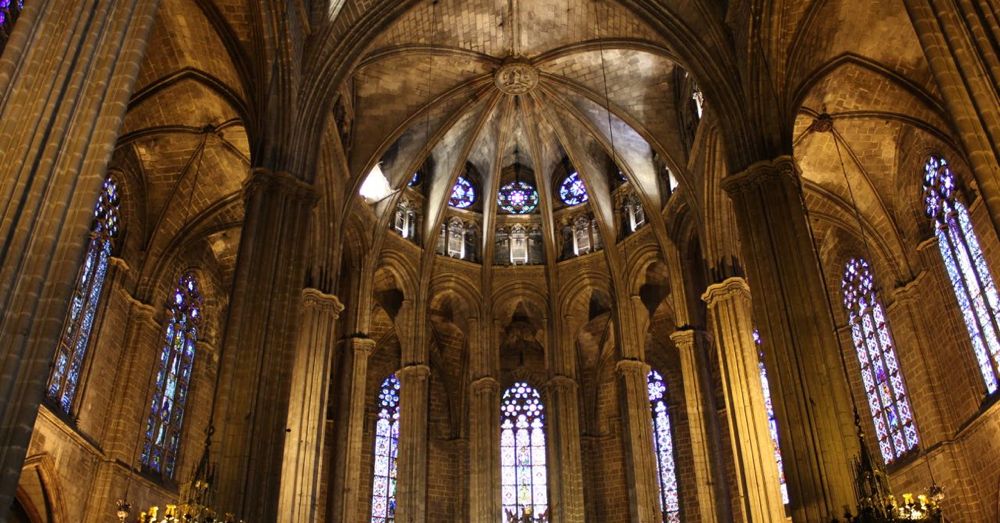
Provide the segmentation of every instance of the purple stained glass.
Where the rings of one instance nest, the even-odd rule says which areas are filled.
[[[589,197],[585,185],[577,172],[574,172],[564,179],[560,187],[560,198],[566,205],[573,206],[581,204],[588,201]]]
[[[660,505],[664,522],[680,522],[680,510],[675,460],[670,419],[666,399],[666,385],[662,375],[653,369],[647,376],[647,390],[652,414],[654,451],[657,463],[658,477],[660,489]]]
[[[539,202],[539,196],[537,190],[529,183],[522,181],[514,181],[505,185],[499,190],[498,197],[498,204],[501,209],[507,213],[512,214],[527,214],[535,210]]]
[[[769,430],[771,439],[774,446],[775,458],[777,465],[781,492],[783,503],[787,505],[789,502],[788,489],[783,468],[783,459],[780,447],[779,441],[777,421],[770,391],[768,376],[764,360],[764,353],[762,349],[762,342],[758,330],[754,329],[753,334],[753,338],[758,350],[758,364],[761,381],[766,412],[769,423]]]
[[[114,239],[118,235],[120,204],[119,192],[115,180],[106,178],[94,209],[94,218],[84,261],[80,270],[55,357],[55,361],[48,380],[46,391],[47,399],[54,404],[64,413],[69,414],[72,408],[98,305],[101,296]]]
[[[862,258],[852,258],[845,266],[842,280],[843,304],[848,314],[852,332],[852,338],[859,361],[864,386],[883,458],[886,463],[890,463],[916,448],[918,442],[913,418],[910,412],[908,396],[900,373],[890,332],[875,287],[873,275],[868,262]]]
[[[1000,327],[997,316],[1000,305],[997,290],[965,206],[958,197],[956,179],[946,160],[932,155],[925,164],[924,179],[924,192],[925,212],[935,223],[939,249],[967,328],[988,394],[998,391],[1000,368]]]
[[[393,373],[384,380],[379,390],[378,399],[379,410],[376,423],[375,434],[371,523],[391,523],[395,521],[396,501],[396,465],[398,453],[399,427],[400,382]]]
[[[502,398],[500,417],[501,432],[500,437],[501,471],[502,475],[501,490],[502,510],[501,522],[507,521],[508,513],[520,516],[527,512],[537,516],[547,512],[547,480],[544,406],[537,390],[524,382],[517,382],[505,391]]]
[[[463,209],[470,207],[474,204],[476,197],[476,191],[472,184],[464,176],[459,176],[453,188],[449,201],[449,205],[456,208]]]
[[[189,272],[181,276],[168,308],[169,321],[166,327],[146,430],[141,460],[143,467],[164,477],[170,478],[174,476],[183,425],[184,414],[197,342],[197,328],[201,320],[202,299],[195,276]]]

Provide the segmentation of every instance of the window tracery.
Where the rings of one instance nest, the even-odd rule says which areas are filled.
[[[500,188],[498,195],[498,204],[501,209],[509,214],[527,214],[535,210],[539,202],[539,196],[537,190],[529,183],[522,181],[513,181]]]
[[[402,198],[397,205],[394,220],[393,228],[405,239],[415,240],[417,216],[417,212],[412,202],[406,198]]]
[[[53,366],[47,383],[46,392],[47,399],[52,402],[66,415],[71,412],[84,362],[113,247],[113,242],[119,230],[119,194],[117,184],[111,177],[106,177],[94,211],[94,218],[84,261],[79,271],[69,310],[65,319]]]
[[[876,292],[870,267],[867,261],[861,258],[853,258],[846,263],[842,280],[843,304],[848,313],[854,347],[861,367],[862,379],[876,431],[880,450],[885,462],[890,463],[917,447],[918,437],[911,410],[886,318]]]
[[[939,249],[962,313],[988,393],[995,393],[998,388],[998,370],[1000,366],[1000,328],[997,317],[1000,301],[992,275],[987,265],[976,234],[972,227],[968,211],[958,197],[956,180],[946,160],[932,155],[925,164],[924,181],[924,194],[925,212],[934,222]]]
[[[462,209],[469,208],[475,203],[476,197],[476,190],[470,181],[465,176],[459,176],[456,181],[449,199],[449,205],[455,208]]]
[[[384,380],[380,388],[378,398],[379,410],[375,430],[373,481],[371,508],[371,523],[390,523],[395,522],[398,443],[399,437],[399,410],[400,382],[393,373]]]
[[[666,400],[666,384],[661,374],[652,369],[647,376],[647,386],[653,425],[653,443],[657,466],[657,473],[660,489],[660,505],[663,516],[663,521],[669,523],[680,523],[680,506],[675,457],[672,435],[671,423]]]
[[[543,402],[537,390],[525,382],[516,382],[503,393],[500,416],[501,485],[503,515],[501,521],[506,521],[507,514],[522,515],[529,507],[532,514],[538,516],[546,513],[548,508],[545,422]]]
[[[577,171],[573,172],[562,181],[559,192],[561,200],[567,205],[572,206],[579,205],[588,201],[589,197],[585,186]]]
[[[174,476],[182,432],[183,422],[198,338],[198,329],[202,321],[201,311],[202,299],[195,275],[189,272],[182,275],[172,296],[172,301],[168,309],[169,321],[166,328],[150,410],[147,421],[141,460],[143,468],[168,478]]]

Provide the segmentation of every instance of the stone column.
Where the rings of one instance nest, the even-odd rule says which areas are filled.
[[[397,521],[401,523],[422,523],[426,521],[428,435],[428,412],[430,368],[426,365],[408,365],[397,373],[401,386],[400,408],[400,429],[398,463],[397,500]]]
[[[87,241],[94,206],[137,75],[158,4],[158,0],[66,0],[62,2],[26,2],[0,60],[0,176],[0,304],[0,450],[0,520],[5,518],[13,498],[54,354]]]
[[[473,381],[471,385],[471,400],[469,408],[469,431],[470,485],[469,496],[471,521],[495,522],[501,519],[501,490],[500,443],[500,385],[495,378],[488,376]]]
[[[994,228],[1000,230],[1000,179],[996,175],[1000,168],[1000,106],[996,103],[1000,93],[1000,51],[995,43],[1000,37],[995,2],[980,0],[905,0],[904,3],[945,104],[984,197]]]
[[[783,522],[786,518],[780,487],[780,479],[769,429],[769,424],[760,376],[758,350],[753,338],[752,304],[749,286],[743,278],[731,277],[720,283],[709,286],[703,296],[708,308],[721,370],[722,385],[727,411],[732,456],[736,471],[737,495],[744,521],[761,522]]]
[[[341,342],[344,353],[344,370],[339,378],[342,382],[336,387],[340,392],[339,411],[335,425],[337,446],[334,466],[330,472],[332,507],[331,515],[333,522],[346,522],[362,520],[362,515],[358,514],[358,497],[361,484],[361,459],[366,451],[363,447],[368,366],[368,359],[374,350],[376,342],[370,338],[350,337]]]
[[[652,418],[647,384],[650,367],[641,361],[633,360],[621,360],[616,365],[620,383],[622,420],[625,431],[625,439],[631,519],[634,522],[662,522],[662,510],[660,506],[659,495],[658,471],[654,452]]]
[[[785,463],[786,482],[791,500],[790,507],[795,521],[828,521],[841,515],[844,507],[854,505],[854,491],[850,460],[859,451],[853,431],[850,403],[827,298],[805,213],[798,170],[791,156],[773,160],[756,163],[742,173],[732,175],[721,182],[733,202],[749,279],[753,284],[757,298],[753,301],[754,315],[764,339],[768,340],[766,359]]]
[[[300,323],[302,285],[305,279],[305,255],[309,239],[309,223],[316,198],[313,188],[290,174],[257,168],[244,186],[246,211],[235,271],[227,325],[223,343],[220,383],[216,396],[217,436],[212,447],[218,460],[216,496],[220,510],[258,521],[276,521],[279,513],[279,493],[293,372],[296,359],[296,328]]]
[[[584,521],[584,503],[580,437],[581,433],[578,386],[574,379],[561,375],[556,375],[547,382],[545,407],[546,413],[550,486],[550,520],[556,523],[580,523]]]
[[[705,522],[725,521],[730,519],[730,514],[725,479],[719,457],[719,434],[716,410],[706,354],[709,345],[704,332],[692,330],[679,330],[669,336],[678,350],[681,366],[685,407],[687,413],[694,464],[694,475],[697,488],[700,521]]]
[[[292,377],[292,388],[289,405],[280,494],[279,523],[313,523],[317,517],[319,505],[319,492],[322,479],[322,464],[329,387],[334,349],[336,321],[344,307],[336,297],[311,288],[302,290],[302,315],[300,319],[297,349]]]

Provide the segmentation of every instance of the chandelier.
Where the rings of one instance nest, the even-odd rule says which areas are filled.
[[[221,519],[215,510],[208,506],[206,502],[209,490],[209,483],[203,479],[195,479],[191,484],[191,495],[187,501],[179,504],[166,504],[162,512],[159,506],[151,506],[139,514],[138,519],[132,520],[136,523],[245,523],[241,520],[237,520],[233,513],[227,513]],[[130,522],[131,504],[126,499],[118,499],[116,516],[123,523]]]

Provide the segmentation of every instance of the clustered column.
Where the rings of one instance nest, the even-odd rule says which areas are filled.
[[[300,322],[302,283],[305,279],[305,254],[309,239],[309,224],[316,197],[313,187],[287,173],[255,168],[244,189],[246,211],[235,272],[226,333],[222,348],[222,373],[216,399],[220,434],[212,447],[219,459],[217,494],[220,509],[262,522],[278,520],[279,494],[293,370],[296,360],[296,329]]]
[[[430,368],[425,364],[407,365],[396,374],[400,382],[400,428],[398,461],[397,504],[396,520],[405,523],[424,522],[426,518],[426,489],[427,481],[428,409]]]
[[[546,421],[549,428],[549,462],[551,466],[550,477],[556,478],[551,482],[550,519],[557,523],[572,523],[584,521],[584,511],[578,386],[575,380],[565,375],[556,375],[548,381],[546,389]]]
[[[490,375],[473,381],[471,385],[471,400],[469,408],[470,470],[470,517],[472,521],[496,522],[501,519],[501,483],[499,453],[500,411],[499,382]]]
[[[781,157],[774,160],[756,163],[743,172],[724,179],[722,185],[733,201],[749,278],[758,297],[752,302],[758,327],[767,345],[766,360],[785,461],[785,470],[792,514],[795,521],[827,521],[841,515],[844,506],[852,506],[854,497],[850,460],[857,452],[858,446],[853,434],[850,402],[840,360],[839,348],[833,330],[833,323],[807,221],[797,166],[791,157]]]
[[[615,364],[621,384],[623,409],[622,418],[625,430],[627,467],[629,481],[630,499],[634,516],[632,521],[645,522],[662,521],[662,513],[659,498],[659,484],[657,478],[657,469],[653,441],[653,431],[648,388],[649,365],[637,360],[624,359]]]
[[[736,471],[736,493],[744,521],[763,522],[777,522],[786,520],[773,444],[769,431],[769,421],[763,395],[759,366],[759,356],[753,336],[752,306],[749,287],[743,278],[733,277],[720,283],[709,286],[703,297],[708,307],[721,369],[722,388],[725,399],[733,461]]]
[[[344,378],[340,387],[339,414],[335,423],[338,444],[335,456],[335,462],[331,472],[331,495],[333,500],[332,513],[334,521],[353,521],[362,519],[362,515],[358,513],[358,497],[361,484],[361,458],[364,454],[363,443],[367,381],[368,361],[375,348],[376,341],[365,337],[350,337],[341,342],[341,349],[344,353],[345,370],[340,373]]]
[[[280,496],[279,523],[313,523],[318,513],[327,406],[329,386],[327,381],[331,373],[336,321],[344,307],[336,297],[315,289],[308,288],[302,291],[302,309],[291,389]]]

